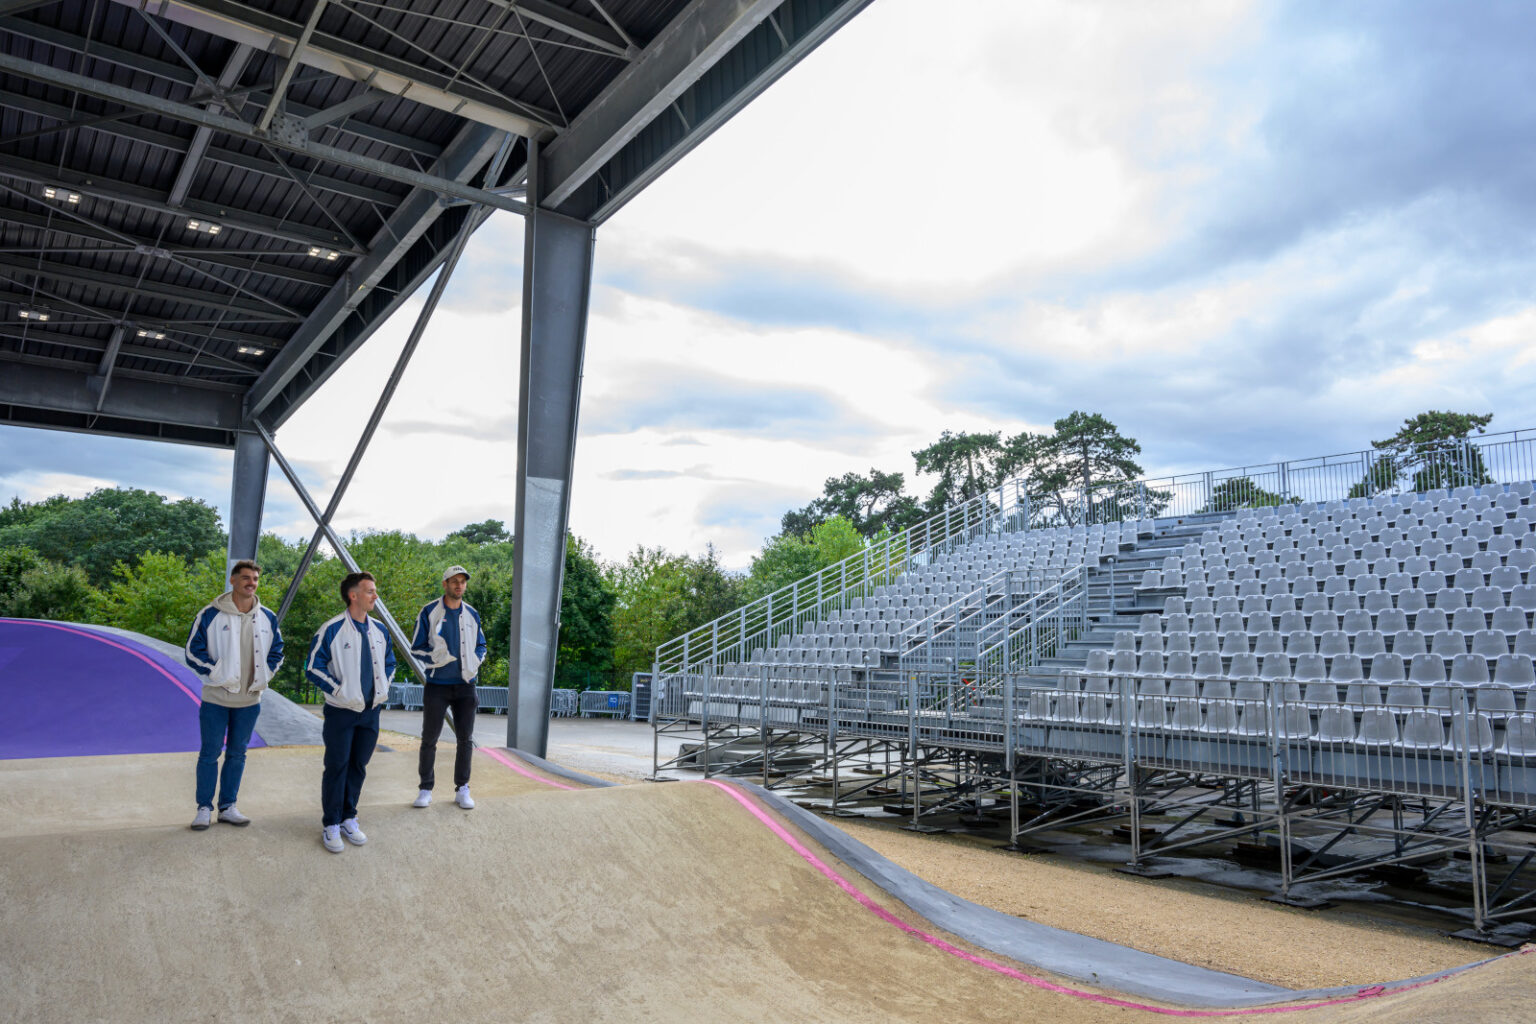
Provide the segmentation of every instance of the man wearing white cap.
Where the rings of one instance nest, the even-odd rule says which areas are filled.
[[[443,597],[424,606],[418,615],[412,650],[425,669],[424,712],[419,761],[420,790],[413,806],[423,808],[430,804],[434,787],[436,748],[447,710],[451,707],[457,740],[454,774],[455,802],[465,810],[475,807],[469,789],[473,743],[472,738],[478,703],[476,688],[478,669],[486,654],[486,642],[479,613],[463,599],[470,575],[466,568],[455,564],[443,571]]]

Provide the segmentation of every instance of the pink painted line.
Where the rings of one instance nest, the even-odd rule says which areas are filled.
[[[738,789],[715,780],[703,780],[708,784],[722,790],[744,807],[782,841],[867,910],[888,924],[945,953],[1032,986],[1056,993],[1103,1004],[1175,1017],[1210,1017],[1286,1013],[1354,1002],[1394,992],[1408,991],[1435,983],[1443,978],[1434,978],[1389,989],[1380,985],[1363,988],[1350,995],[1301,1004],[1210,1010],[1186,1009],[1155,1006],[1053,983],[966,951],[900,920],[827,864]],[[1504,956],[1523,955],[1528,950],[1520,950]]]
[[[553,781],[536,774],[521,765],[514,759],[494,748],[486,747],[477,747],[478,751],[510,768],[515,772],[533,780],[561,790],[575,790],[577,787]]]
[[[97,633],[55,623],[9,619],[0,619],[0,621],[9,624],[53,629],[87,638],[125,652],[142,661],[164,677],[196,703],[201,704],[201,697],[194,693],[163,666],[158,663],[141,651]]]

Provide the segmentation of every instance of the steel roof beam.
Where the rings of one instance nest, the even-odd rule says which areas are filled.
[[[521,214],[527,210],[522,202],[456,182],[336,148],[285,136],[281,133],[267,134],[236,118],[211,113],[201,108],[163,98],[0,52],[0,69],[57,87],[200,125],[205,125],[235,137],[261,142],[274,147],[403,183]]]
[[[291,337],[287,346],[252,387],[248,400],[247,415],[252,418],[265,411],[332,334],[356,309],[363,299],[393,268],[444,211],[438,196],[424,189],[416,189],[400,204],[370,243],[370,253],[352,263],[343,279],[336,284]],[[473,122],[462,129],[434,169],[440,175],[462,182],[471,179],[489,160],[501,142],[502,134]]]
[[[0,255],[0,271],[30,275],[53,281],[62,281],[104,289],[111,292],[215,311],[228,310],[265,319],[297,323],[304,319],[301,315],[276,303],[242,299],[226,292],[154,282],[145,282],[139,277],[109,273],[89,268],[37,259],[24,259]]]
[[[231,380],[218,380],[202,377],[186,377],[180,374],[149,370],[134,370],[119,366],[114,375],[114,380],[132,379],[154,384],[181,384],[238,396],[243,393],[244,388]],[[90,364],[73,359],[12,351],[0,348],[0,365],[9,364],[40,366],[85,374],[87,385],[95,394],[99,378],[90,373]],[[235,376],[232,372],[209,368],[211,372]],[[0,336],[0,340],[14,340],[7,336]]]
[[[485,0],[492,6],[518,13],[525,19],[554,29],[570,37],[590,44],[618,58],[632,59],[639,51],[609,25],[597,20],[586,18],[562,7],[542,0]]]
[[[84,130],[141,143],[185,156],[191,148],[184,137],[152,129],[117,118],[104,121],[93,117],[79,117],[66,107],[16,93],[0,90],[0,106],[58,121],[58,131]],[[400,194],[318,173],[308,173],[304,179],[311,187],[361,201],[392,205],[400,198]],[[209,144],[202,157],[206,161],[289,181],[288,173],[278,164],[262,156],[244,153]],[[6,146],[15,140],[0,139],[0,146]],[[209,132],[207,128],[197,128],[198,133]],[[139,116],[136,112],[123,117]]]
[[[96,376],[98,392],[96,411],[100,412],[109,392],[112,373],[127,330],[120,326],[115,328],[99,363]]]
[[[168,195],[169,206],[180,207],[186,199],[194,178],[213,136],[213,130],[206,126],[199,126],[195,131],[191,142],[187,145],[177,178]],[[226,91],[237,85],[255,51],[250,46],[238,45],[232,53],[218,79],[218,86],[221,91]],[[205,108],[214,113],[222,112],[224,108],[221,99],[210,99]],[[238,117],[239,109],[229,112]]]
[[[98,355],[97,374],[104,374],[109,363],[107,356],[111,355],[114,360],[119,356],[162,362],[177,367],[176,371],[165,371],[164,377],[180,381],[189,379],[179,372],[194,364],[221,373],[239,376],[254,377],[259,375],[261,368],[255,365],[243,366],[233,361],[216,364],[206,356],[192,351],[154,348],[124,340],[119,342],[115,354],[111,341],[60,333],[45,334],[30,327],[26,336],[0,330],[0,340],[11,341],[21,344],[45,344]],[[114,338],[121,332],[126,340],[126,328],[119,327],[114,330]],[[88,364],[81,363],[82,369],[88,369]]]
[[[327,0],[313,0],[310,14],[285,61],[271,92],[268,102],[255,123],[261,131],[269,130],[273,119],[283,105],[287,90],[300,63],[303,52],[311,43],[315,30],[326,7]],[[241,49],[247,48],[242,44]]]
[[[382,102],[386,95],[364,87],[349,98],[317,111],[302,118],[305,128],[312,131],[321,127],[349,117],[354,114]]]
[[[574,120],[567,130],[546,146],[547,208],[557,208],[584,182],[723,56],[779,6],[782,0],[694,0]]]
[[[49,26],[14,18],[0,17],[0,30],[76,53],[184,86],[194,94],[193,100],[200,102],[209,98],[198,93],[198,80],[196,74],[182,65],[158,60],[93,39],[89,40]],[[434,159],[441,155],[442,147],[428,140],[419,139],[391,130],[355,122],[336,129],[348,134]],[[242,89],[236,91],[254,102],[265,103],[268,97],[266,90]],[[290,102],[289,113],[302,118],[317,113],[316,108]]]
[[[14,156],[6,156],[0,163],[0,176],[41,185],[49,184],[66,186],[71,190],[112,202],[117,202],[169,216],[184,221],[189,218],[204,219],[234,229],[303,246],[337,250],[345,255],[358,256],[360,252],[351,248],[337,235],[267,217],[190,200],[181,208],[170,206],[161,191],[124,182],[105,179]]]
[[[98,411],[87,374],[7,360],[6,372],[0,375],[0,403],[34,409],[131,419],[153,423],[174,424],[234,431],[240,424],[240,396],[191,385],[184,381],[173,384],[123,379],[118,381]]]
[[[314,31],[307,46],[297,47],[305,26],[231,0],[112,0],[118,3],[233,41],[250,45],[277,56],[289,57],[298,51],[300,62],[343,78],[362,81],[378,91],[409,97],[413,101],[525,137],[545,137],[556,131],[560,119],[553,113],[464,81],[459,75],[450,76],[324,33]]]
[[[204,263],[250,272],[257,275],[319,287],[329,287],[335,283],[336,276],[274,264],[270,258],[254,257],[216,250],[176,247],[171,247],[164,250],[184,261]],[[288,258],[321,259],[301,253],[288,251],[266,254]]]
[[[83,318],[70,321],[52,321],[59,326],[55,328],[28,323],[28,336],[52,343],[66,344],[63,340],[54,341],[49,329],[60,330],[66,326],[88,326],[97,328],[122,325],[174,335],[174,342],[190,350],[194,347],[191,341],[183,340],[187,336],[195,336],[198,343],[219,342],[236,347],[244,346],[262,349],[266,353],[276,353],[285,343],[280,339],[221,328],[210,333],[194,332],[187,326],[195,321],[184,319],[169,321],[153,317],[125,317],[115,309],[110,310],[49,296],[43,301],[54,307],[54,312]],[[9,283],[0,277],[0,304],[26,305],[40,301],[28,291],[11,291],[4,286]],[[205,353],[204,358],[227,363],[231,367],[246,369],[247,364],[225,359],[221,356]],[[97,351],[106,342],[96,341]],[[73,310],[62,310],[61,306],[71,306]]]

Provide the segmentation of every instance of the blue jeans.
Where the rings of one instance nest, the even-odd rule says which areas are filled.
[[[324,754],[322,778],[322,826],[331,826],[356,817],[367,766],[378,740],[380,709],[375,707],[361,713],[328,704],[323,707],[322,735],[324,743]]]
[[[218,784],[218,806],[221,810],[235,804],[245,764],[247,748],[260,712],[260,704],[233,708],[203,701],[199,710],[201,745],[196,768],[196,800],[199,807],[214,807],[216,777]],[[224,752],[223,770],[219,773],[218,760],[222,748]]]

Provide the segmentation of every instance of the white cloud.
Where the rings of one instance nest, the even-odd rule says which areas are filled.
[[[58,471],[26,471],[0,477],[0,495],[12,495],[19,498],[24,502],[35,502],[57,495],[73,498],[83,497],[98,489],[117,486],[117,481],[101,477],[94,477]],[[166,495],[176,499],[182,495]]]

